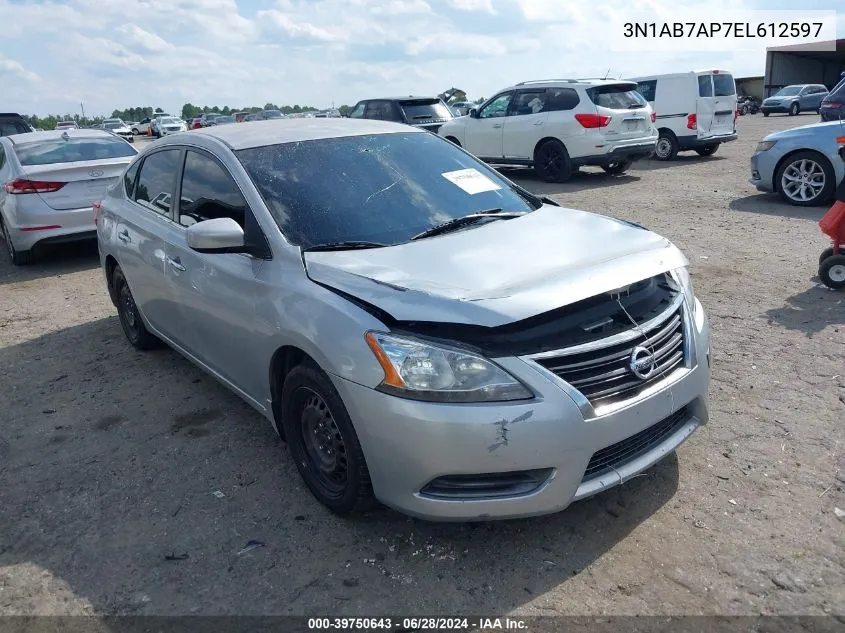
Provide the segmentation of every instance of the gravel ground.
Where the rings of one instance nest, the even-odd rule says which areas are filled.
[[[124,340],[92,248],[61,249],[34,267],[16,269],[0,257],[0,614],[399,614],[845,614],[845,524],[833,511],[845,507],[845,295],[822,288],[816,277],[818,255],[828,244],[816,225],[824,210],[789,207],[747,185],[748,159],[756,142],[769,131],[817,121],[815,116],[739,119],[740,140],[722,147],[711,159],[687,153],[672,163],[641,162],[626,176],[612,178],[591,169],[565,185],[548,185],[528,176],[521,182],[570,206],[630,218],[674,240],[690,258],[696,290],[711,318],[713,365],[711,424],[644,476],[554,516],[521,521],[464,525],[423,523],[383,509],[355,522],[334,517],[312,499],[271,427],[238,398],[170,350],[138,353]],[[264,545],[241,552],[251,540]]]

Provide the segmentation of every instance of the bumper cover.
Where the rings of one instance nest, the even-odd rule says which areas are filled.
[[[656,137],[655,140],[643,143],[638,143],[616,147],[604,154],[574,158],[572,160],[573,165],[580,166],[584,166],[588,165],[595,166],[607,165],[613,163],[626,160],[637,160],[645,158],[653,153],[656,145]]]

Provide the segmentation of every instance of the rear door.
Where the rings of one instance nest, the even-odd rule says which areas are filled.
[[[708,71],[697,75],[698,87],[699,91],[696,108],[697,130],[698,138],[703,139],[719,135],[729,135],[735,132],[735,115],[737,99],[734,78],[730,73],[719,71]]]
[[[545,124],[549,116],[547,105],[547,92],[545,88],[520,90],[516,91],[509,105],[509,109],[503,123],[503,155],[508,158],[523,160],[531,160],[533,156],[533,151],[539,140],[543,138]]]
[[[652,135],[651,109],[646,100],[637,90],[637,84],[627,82],[623,83],[604,84],[587,89],[587,93],[594,105],[596,115],[601,119],[595,128],[607,141],[615,143],[622,142],[635,142]]]

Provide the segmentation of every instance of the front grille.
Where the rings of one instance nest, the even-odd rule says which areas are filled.
[[[685,407],[650,427],[628,438],[594,453],[589,462],[582,481],[590,480],[619,468],[650,451],[669,437],[688,421],[690,416],[688,411]]]
[[[511,497],[527,495],[538,489],[551,475],[553,468],[497,473],[449,475],[436,478],[423,487],[419,494],[426,497],[444,499],[477,499]]]
[[[643,336],[627,342],[579,353],[548,358],[537,359],[537,362],[581,392],[593,405],[608,404],[633,397],[649,386],[664,378],[684,362],[684,328],[681,308],[678,308],[665,319],[644,332]],[[645,378],[639,377],[631,370],[632,358],[637,348],[644,348],[654,355],[654,370]]]

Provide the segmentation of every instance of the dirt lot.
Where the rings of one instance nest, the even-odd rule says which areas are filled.
[[[845,507],[845,296],[825,289],[816,280],[817,256],[827,245],[816,224],[825,209],[794,209],[748,186],[748,159],[757,141],[769,131],[816,121],[816,117],[757,117],[739,119],[740,138],[707,159],[689,153],[671,164],[645,162],[618,179],[591,170],[565,185],[548,185],[529,177],[522,182],[568,205],[632,219],[674,240],[691,260],[696,290],[711,318],[713,361],[711,422],[670,458],[624,486],[547,518],[475,525],[427,524],[383,509],[360,521],[339,520],[313,501],[272,428],[239,399],[171,351],[138,353],[125,341],[106,291],[94,248],[63,249],[32,268],[14,269],[0,256],[0,612],[8,614],[386,614],[845,614],[845,525],[832,511]],[[265,545],[240,553],[251,540]]]

